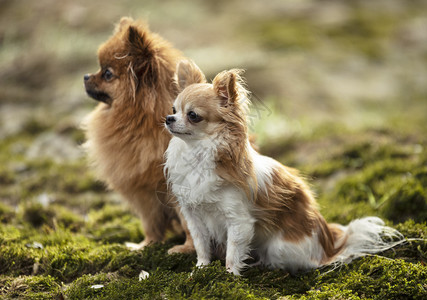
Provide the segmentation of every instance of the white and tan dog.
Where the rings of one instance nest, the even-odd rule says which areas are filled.
[[[214,244],[225,248],[226,269],[235,274],[239,274],[250,254],[256,256],[261,264],[269,267],[286,269],[291,272],[309,269],[337,262],[348,262],[357,257],[370,253],[378,252],[392,247],[394,243],[383,240],[383,237],[401,236],[396,230],[385,226],[379,218],[373,217],[354,220],[347,226],[327,223],[318,210],[316,202],[309,188],[295,169],[291,169],[268,157],[261,155],[254,150],[249,142],[247,121],[248,93],[244,88],[239,69],[219,73],[211,84],[207,83],[203,74],[193,62],[183,61],[178,65],[176,80],[181,91],[174,103],[173,114],[166,117],[166,127],[173,136],[167,149],[165,171],[172,190],[176,196],[191,233],[197,253],[197,266],[210,264]]]

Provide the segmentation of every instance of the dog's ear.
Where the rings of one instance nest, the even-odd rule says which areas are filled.
[[[228,71],[224,71],[218,74],[214,79],[212,83],[216,94],[221,101],[221,105],[224,106],[235,103],[239,95],[239,90],[241,78],[240,77],[240,73],[242,73],[242,70],[233,69]]]
[[[134,20],[130,17],[123,17],[119,20],[121,21],[116,25],[115,32],[121,32],[127,28]]]
[[[131,75],[137,79],[139,84],[145,85],[151,87],[156,83],[158,75],[158,65],[155,54],[156,54],[155,50],[146,32],[140,32],[137,28],[133,26],[129,26],[127,34],[129,53],[132,62],[129,68]]]
[[[178,87],[178,90],[181,91],[186,87],[192,84],[199,83],[205,83],[206,79],[203,73],[199,68],[193,61],[189,60],[182,60],[177,64],[177,69],[175,75],[175,81]]]

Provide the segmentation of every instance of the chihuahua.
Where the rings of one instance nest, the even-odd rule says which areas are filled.
[[[271,158],[261,155],[253,149],[249,141],[247,118],[249,101],[240,70],[223,71],[216,76],[210,85],[200,70],[192,61],[181,61],[178,66],[175,78],[180,92],[173,104],[173,114],[166,117],[165,126],[173,136],[166,151],[165,173],[172,191],[176,196],[193,238],[197,254],[197,266],[210,264],[215,245],[225,249],[226,269],[237,276],[246,265],[246,260],[251,257],[257,259],[256,263],[268,267],[285,269],[293,273],[335,263],[346,263],[359,256],[384,250],[396,245],[391,239],[402,236],[395,230],[385,226],[382,220],[376,217],[370,217],[354,220],[347,226],[327,223],[320,213],[316,202],[308,186],[296,170],[285,166]]]

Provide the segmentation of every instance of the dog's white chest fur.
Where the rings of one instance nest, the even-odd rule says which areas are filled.
[[[200,141],[195,145],[189,145],[185,142],[177,137],[173,137],[166,152],[166,167],[170,184],[173,192],[177,197],[181,205],[195,205],[203,203],[212,203],[217,202],[216,197],[210,197],[220,188],[222,181],[215,173],[215,163],[214,159],[216,154],[216,147],[210,140]]]

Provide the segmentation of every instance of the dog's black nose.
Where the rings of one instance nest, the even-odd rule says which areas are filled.
[[[170,115],[166,117],[166,124],[169,125],[177,120],[175,118],[174,116],[170,116]]]
[[[89,80],[90,76],[90,74],[85,74],[84,77],[84,81],[85,81]]]

